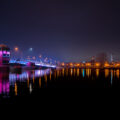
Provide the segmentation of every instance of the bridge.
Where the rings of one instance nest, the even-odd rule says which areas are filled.
[[[17,60],[10,59],[9,63],[15,64],[13,63],[18,63],[22,65],[26,65],[26,67],[28,63],[31,62],[35,64],[35,66],[45,67],[52,68],[56,68],[56,65],[51,64],[47,63],[39,62],[40,61],[35,61],[31,60],[33,61],[21,60],[17,61]]]
[[[8,65],[10,63],[18,63],[22,65],[31,66],[33,66],[33,64],[36,66],[45,67],[56,68],[56,65],[42,62],[35,60],[29,60],[23,59],[19,60],[15,59],[12,59],[11,56],[10,48],[8,46],[4,45],[0,45],[0,66]],[[18,50],[18,48],[15,49]],[[32,64],[27,64],[30,63]]]

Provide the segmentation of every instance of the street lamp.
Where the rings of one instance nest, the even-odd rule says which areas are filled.
[[[32,46],[30,49],[29,47],[29,51],[32,52],[33,50]]]
[[[15,52],[18,52],[19,50],[18,46],[17,48],[16,46],[14,49]]]
[[[42,61],[41,58],[42,60],[42,55],[40,55],[39,54],[40,62],[42,62]]]
[[[14,48],[14,56],[16,60],[18,57],[19,49],[16,45]]]
[[[42,58],[42,55],[40,55],[39,58]]]

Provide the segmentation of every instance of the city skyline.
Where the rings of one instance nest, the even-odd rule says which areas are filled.
[[[81,88],[101,88],[103,89],[120,88],[120,14],[120,1],[116,0],[0,0],[0,104],[30,104],[41,104],[44,98],[41,97],[42,89],[61,88]]]

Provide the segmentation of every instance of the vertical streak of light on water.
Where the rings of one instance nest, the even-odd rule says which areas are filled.
[[[85,70],[83,68],[82,73],[83,77],[85,77]]]
[[[111,86],[113,82],[113,70],[111,70]]]

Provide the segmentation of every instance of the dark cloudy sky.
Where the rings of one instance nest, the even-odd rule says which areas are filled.
[[[56,0],[0,0],[0,42],[9,45],[12,49],[15,45],[19,46],[24,53],[27,54],[27,50],[31,47],[35,48],[34,49],[35,55],[42,54],[63,61],[79,61],[85,59],[85,60],[94,55],[101,52],[105,52],[109,54],[113,54],[119,58],[120,58],[120,5],[118,1],[114,0]]]

